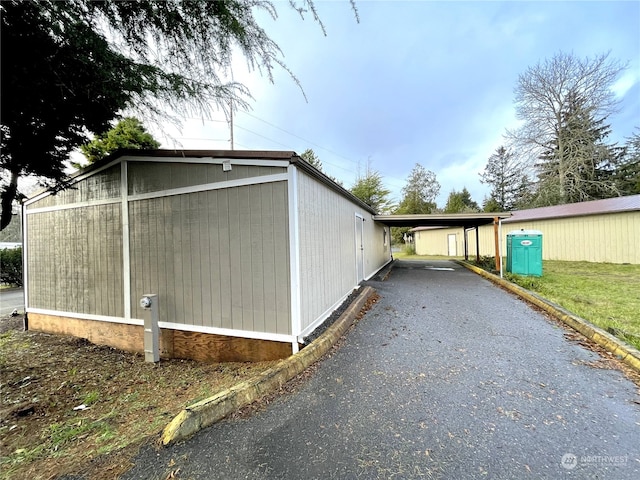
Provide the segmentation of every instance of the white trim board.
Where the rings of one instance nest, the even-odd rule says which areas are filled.
[[[144,326],[144,320],[138,319],[127,319],[119,317],[81,313],[69,312],[45,309],[33,308],[26,309],[27,313],[31,313],[78,319],[83,320],[103,321],[104,322]]]
[[[291,293],[290,298],[291,332],[295,340],[293,344],[293,353],[297,353],[298,349],[298,333],[302,329],[301,324],[301,289],[300,270],[299,221],[298,188],[298,169],[293,165],[288,166],[288,207],[289,239],[289,251],[290,285]]]
[[[303,330],[298,336],[300,343],[304,343],[301,341],[306,337],[313,333],[313,331],[324,323],[329,317],[352,293],[360,288],[360,285],[357,285],[337,302],[323,313],[313,322]],[[370,279],[393,261],[394,260],[390,259],[369,276],[365,278],[365,282]]]
[[[241,338],[275,341],[286,343],[296,342],[296,337],[291,335],[230,329],[224,328],[200,326],[183,324],[168,322],[158,322],[159,328],[208,334],[213,334]],[[51,310],[46,309],[30,308],[27,313],[47,315],[85,320],[99,321],[129,325],[144,326],[144,319],[129,319],[99,315]]]
[[[119,158],[105,165],[85,174],[78,175],[70,180],[69,185],[72,185],[88,177],[96,174],[114,166],[123,160]],[[28,205],[37,201],[38,201],[47,196],[52,195],[52,193],[50,190],[46,190],[29,199],[24,202],[25,205]]]
[[[79,202],[60,205],[45,207],[34,208],[30,209],[26,209],[26,214],[29,215],[33,214],[64,210],[71,209],[94,206],[120,203],[121,200],[119,196],[114,198],[98,200],[91,200]]]
[[[384,268],[392,262],[394,260],[391,258],[380,267],[376,270],[370,275],[366,277],[365,277],[364,281],[368,281]]]
[[[129,156],[123,157],[126,161],[133,162],[177,163],[208,164],[217,164],[230,163],[231,165],[246,166],[281,167],[286,169],[290,163],[288,160],[251,159],[231,158],[221,157],[217,158],[209,157],[165,157],[143,156]]]
[[[304,338],[308,336],[326,321],[331,315],[355,290],[359,289],[359,286],[356,286],[346,294],[339,300],[328,309],[320,315],[320,316],[304,329],[303,329],[297,337],[301,344]]]
[[[241,179],[203,184],[151,192],[132,195],[128,195],[127,191],[122,192],[120,196],[116,198],[85,201],[53,206],[28,209],[26,211],[27,215],[40,213],[102,205],[120,203],[123,198],[128,198],[129,201],[133,201],[164,197],[230,188],[268,183],[273,183],[288,180],[288,176],[285,172],[278,174],[266,175],[255,177],[249,177]],[[123,162],[121,168],[126,176],[126,166],[127,162]],[[127,179],[124,178],[122,188],[128,188]]]
[[[122,236],[123,286],[123,310],[125,319],[131,319],[131,278],[130,255],[130,241],[129,218],[128,195],[128,163],[123,161],[121,167],[121,224]]]
[[[268,340],[288,343],[295,341],[296,337],[291,335],[262,332],[239,330],[216,327],[211,327],[191,325],[168,322],[159,322],[158,324],[160,328],[200,333],[221,335],[242,338],[246,338],[260,340]]]
[[[23,289],[25,312],[28,307],[29,296],[28,259],[28,242],[29,238],[27,224],[26,207],[23,203],[21,207],[22,223],[22,233],[23,237],[22,246],[22,254],[23,276]]]
[[[285,181],[289,178],[285,172],[278,174],[273,174],[219,182],[210,183],[172,189],[129,195],[128,200],[133,201],[187,194],[230,188]]]

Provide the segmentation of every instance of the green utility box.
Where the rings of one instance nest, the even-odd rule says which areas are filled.
[[[542,276],[542,232],[537,230],[523,230],[510,231],[507,235],[507,262],[506,271],[516,274],[531,276]]]

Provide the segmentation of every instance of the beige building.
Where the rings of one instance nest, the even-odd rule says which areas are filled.
[[[540,230],[543,234],[543,242],[542,255],[544,260],[559,260],[640,264],[640,195],[635,195],[594,201],[517,211],[512,212],[512,217],[501,221],[501,255],[506,256],[506,237],[509,232],[517,230]],[[465,229],[461,227],[452,228],[442,227],[418,227],[413,229],[416,253],[420,255],[433,255],[464,256],[464,243]],[[478,236],[481,255],[495,256],[494,225],[479,226]],[[473,229],[467,231],[467,248],[470,255],[476,253],[476,235]]]
[[[82,171],[72,181],[72,187],[58,193],[43,192],[26,201],[23,208],[26,310],[30,329],[74,335],[119,348],[137,351],[143,350],[143,311],[139,301],[144,294],[158,294],[161,355],[206,360],[259,360],[281,358],[295,352],[364,279],[368,279],[391,260],[389,227],[373,221],[373,210],[292,152],[216,151],[126,151]]]

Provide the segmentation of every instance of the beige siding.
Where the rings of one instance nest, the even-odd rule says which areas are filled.
[[[421,255],[448,255],[448,235],[456,234],[456,242],[457,256],[464,256],[463,228],[439,228],[414,232],[414,237],[416,254]]]
[[[88,202],[98,200],[116,199],[120,197],[121,183],[120,165],[119,164],[90,176],[74,184],[70,188],[61,191],[53,195],[49,195],[28,205],[27,210],[38,208],[72,204],[82,202]]]
[[[131,297],[132,316],[142,318],[143,314],[138,305],[138,300],[143,293],[158,293],[160,302],[160,321],[183,324],[282,334],[290,334],[290,312],[287,189],[287,182],[276,182],[130,202],[129,208],[131,241]]]
[[[640,264],[640,250],[637,246],[640,241],[640,211],[576,217],[548,219],[535,221],[502,223],[502,254],[506,256],[506,236],[511,231],[523,229],[528,230],[540,230],[543,234],[543,259],[548,260],[583,261],[596,262]],[[416,232],[416,252],[420,254],[431,254],[446,255],[446,233],[457,232],[460,237],[463,229],[449,229],[427,230]],[[494,232],[493,225],[480,226],[480,254],[495,256]],[[475,233],[469,230],[469,255],[475,255]]]
[[[383,266],[391,260],[391,246],[390,229],[372,220],[370,213],[363,213],[365,219],[364,224],[364,274],[365,278],[369,278],[373,275]]]
[[[280,167],[246,166],[242,165],[233,165],[230,171],[225,172],[220,164],[201,164],[150,162],[133,162],[128,162],[128,193],[132,195],[172,189],[255,177],[281,173],[286,173],[286,168]]]
[[[299,238],[300,276],[301,328],[303,330],[329,314],[339,300],[349,293],[357,285],[356,276],[356,213],[364,217],[365,277],[370,276],[388,261],[390,255],[389,242],[385,248],[383,242],[383,227],[375,224],[367,211],[301,171],[298,171]]]
[[[33,308],[118,317],[123,316],[122,235],[120,209],[120,203],[31,214],[27,217],[27,249],[28,253],[27,274],[29,307]]]

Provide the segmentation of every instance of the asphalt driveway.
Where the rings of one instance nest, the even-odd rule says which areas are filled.
[[[23,288],[8,288],[0,290],[0,317],[11,314],[14,309],[17,309],[22,315],[24,312],[24,292]]]
[[[123,479],[165,479],[173,471],[178,479],[308,479],[444,478],[459,479],[573,478],[640,479],[640,398],[637,387],[618,371],[605,368],[599,356],[565,337],[565,331],[523,302],[455,263],[443,262],[398,262],[387,281],[373,284],[381,298],[348,335],[340,348],[323,360],[313,375],[292,393],[283,396],[247,418],[224,420],[187,440],[165,449],[145,448],[137,458],[135,466]]]

